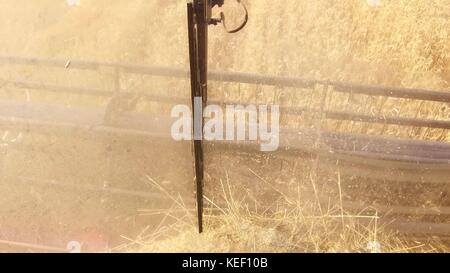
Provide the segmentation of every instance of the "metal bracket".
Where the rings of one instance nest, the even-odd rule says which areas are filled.
[[[237,27],[233,29],[230,29],[227,27],[225,14],[222,11],[220,14],[220,18],[211,18],[211,16],[208,17],[208,23],[211,25],[216,25],[220,23],[222,23],[223,26],[227,33],[236,33],[240,31],[247,25],[249,18],[248,14],[248,10],[245,4],[240,0],[236,0],[241,6],[243,9],[245,13],[244,19],[242,23]],[[224,3],[224,0],[212,0],[211,4],[211,8],[208,13],[210,16],[212,8],[217,5],[218,7],[222,7]]]

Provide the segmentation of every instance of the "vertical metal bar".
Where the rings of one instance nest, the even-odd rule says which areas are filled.
[[[197,20],[196,18],[197,30],[198,66],[199,76],[200,90],[203,101],[204,106],[206,106],[207,100],[207,72],[208,64],[207,66],[208,50],[208,19],[208,12],[210,8],[209,5],[209,1],[206,0],[202,1],[194,1],[194,3],[197,2],[196,12]]]
[[[196,118],[202,118],[196,116],[197,109],[194,108],[199,107],[203,107],[206,103],[206,100],[204,94],[206,94],[207,81],[206,74],[206,56],[205,52],[199,53],[206,48],[204,37],[207,25],[202,26],[202,19],[204,19],[200,13],[201,5],[194,3],[187,4],[188,16],[189,48],[191,77],[191,98],[193,111],[194,125]],[[202,139],[195,138],[193,146],[194,150],[195,165],[196,189],[198,227],[199,233],[203,233],[203,147]],[[201,98],[200,106],[198,106],[195,102],[197,98]],[[194,136],[198,133],[194,130]]]
[[[194,150],[196,178],[198,219],[199,232],[203,232],[203,190],[204,168],[204,158],[202,137],[203,133],[203,118],[202,113],[207,104],[208,93],[207,78],[208,66],[207,62],[208,56],[208,27],[210,24],[215,25],[221,21],[225,25],[223,12],[220,19],[215,19],[211,18],[213,7],[217,6],[221,7],[225,0],[192,0],[187,6],[188,18],[189,46],[191,77],[191,95],[194,120],[193,124],[194,132]],[[241,3],[246,13],[246,17],[244,23],[238,29],[227,32],[233,33],[237,32],[245,26],[248,20],[248,15],[246,7]],[[197,126],[200,122],[201,126]]]
[[[196,31],[195,26],[194,9],[192,3],[187,3],[188,19],[188,24],[189,44],[189,48],[190,70],[191,94],[191,98],[192,106],[194,106],[194,99],[197,94],[198,73],[197,66],[198,64],[196,59],[197,53]],[[194,108],[193,111],[194,113]]]

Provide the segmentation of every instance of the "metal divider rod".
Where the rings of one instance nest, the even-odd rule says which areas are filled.
[[[206,91],[206,66],[200,62],[205,62],[206,55],[203,55],[203,60],[198,52],[201,50],[205,50],[205,45],[201,46],[199,45],[203,42],[199,40],[206,30],[200,31],[201,27],[199,23],[202,19],[199,13],[200,5],[193,3],[187,3],[188,18],[189,50],[190,59],[191,81],[191,96],[193,120],[193,132],[194,138],[193,145],[195,164],[196,195],[197,207],[198,229],[199,233],[203,233],[203,151],[202,134],[200,134],[200,140],[197,131],[203,127],[197,129],[195,125],[197,119],[203,117],[197,117],[196,113],[198,107],[202,108],[207,100],[203,95]],[[200,106],[195,102],[200,98],[201,100]]]

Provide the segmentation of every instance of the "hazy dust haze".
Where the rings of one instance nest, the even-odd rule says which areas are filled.
[[[377,239],[376,228],[362,228],[354,222],[342,233],[335,232],[332,223],[322,223],[302,213],[319,210],[299,196],[302,189],[310,186],[312,167],[307,163],[292,159],[235,154],[213,150],[208,154],[207,187],[210,209],[207,225],[212,231],[200,238],[195,232],[194,191],[191,148],[189,142],[175,145],[148,140],[134,142],[128,139],[98,139],[81,135],[57,135],[11,130],[11,134],[25,133],[24,146],[10,147],[4,153],[2,168],[10,177],[15,175],[83,184],[94,181],[102,187],[128,188],[136,192],[168,191],[170,202],[123,200],[115,196],[99,196],[94,193],[63,193],[49,184],[45,187],[29,187],[10,178],[4,180],[1,191],[7,194],[1,203],[0,238],[15,241],[27,239],[37,244],[56,245],[79,238],[91,243],[93,252],[115,246],[114,251],[364,251],[367,241]],[[245,0],[251,17],[248,26],[238,34],[226,34],[221,26],[210,27],[209,62],[211,70],[244,72],[315,79],[443,90],[450,90],[450,0],[382,0],[379,6],[370,5],[364,0]],[[0,56],[15,56],[189,68],[186,8],[186,0],[80,0],[80,6],[70,6],[66,0],[0,0]],[[0,87],[3,80],[15,80],[109,90],[114,86],[113,71],[59,71],[55,69],[0,65]],[[285,104],[305,104],[309,101],[286,87],[281,96],[272,95],[279,89],[233,84],[220,84],[212,82],[210,90],[211,97]],[[395,99],[383,100],[377,98],[351,110],[362,114],[383,107],[381,115],[404,114],[408,117],[433,118],[446,121],[450,115],[450,107],[438,109],[435,103],[401,103]],[[342,131],[450,142],[449,130],[410,128],[406,130],[385,126],[324,122],[324,127]],[[0,99],[45,103],[65,106],[104,107],[107,100],[86,96],[63,96],[43,91],[31,92],[6,85],[0,92]],[[190,85],[187,79],[179,80],[124,74],[119,81],[125,90],[142,89],[161,95],[176,95],[188,98]],[[406,251],[409,247],[396,237],[386,233],[377,238],[386,241],[386,251]],[[138,112],[168,115],[170,107],[151,103],[140,103]],[[242,15],[238,5],[230,1],[224,8],[230,24],[239,24]],[[344,99],[336,95],[326,103],[334,109],[350,109]],[[348,191],[367,190],[367,195],[376,195],[361,182]],[[435,205],[437,198],[424,192],[420,199]],[[335,187],[337,176],[333,171],[333,175],[322,179]],[[283,125],[288,127],[297,122],[286,117]],[[392,193],[384,191],[378,195],[390,199]],[[267,181],[282,189],[275,193]],[[278,203],[283,203],[297,208],[291,211]],[[28,229],[21,231],[16,227],[28,225]],[[255,213],[248,207],[260,207]],[[415,195],[413,189],[404,196]],[[217,203],[228,203],[224,209]],[[262,182],[252,188],[253,181]],[[364,98],[354,97],[361,103]],[[0,127],[3,135],[7,130]]]

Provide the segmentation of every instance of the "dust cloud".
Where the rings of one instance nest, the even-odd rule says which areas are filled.
[[[173,96],[189,99],[190,85],[187,78],[176,79],[123,72],[119,74],[108,65],[92,69],[71,69],[70,62],[85,61],[179,68],[189,67],[186,10],[185,0],[80,0],[80,5],[71,5],[65,0],[1,0],[0,5],[0,58],[10,56],[65,60],[67,68],[0,62],[0,103],[17,114],[26,115],[17,104],[36,105],[35,115],[27,119],[43,118],[47,123],[79,122],[89,130],[42,128],[29,121],[16,126],[3,116],[0,125],[0,169],[1,173],[0,240],[12,242],[0,247],[0,251],[24,251],[13,242],[26,242],[32,251],[54,251],[51,246],[63,251],[69,241],[83,241],[85,251],[129,251],[128,247],[141,240],[149,243],[142,251],[192,250],[188,246],[199,237],[193,234],[195,226],[193,166],[191,144],[151,138],[99,133],[90,129],[98,126],[109,98],[82,94],[68,94],[35,88],[40,84],[90,90],[114,90],[119,85],[121,90],[134,93],[140,90],[159,96]],[[335,1],[331,0],[246,0],[251,17],[248,26],[238,34],[228,35],[219,25],[210,29],[209,65],[211,70],[262,74],[371,84],[446,90],[450,89],[450,4],[447,0],[431,1],[409,0],[381,0],[379,5],[371,5],[362,0]],[[227,251],[253,251],[250,240],[242,236],[252,231],[266,251],[309,251],[319,244],[286,247],[299,230],[290,216],[280,219],[279,200],[291,205],[309,198],[312,194],[299,195],[300,191],[311,187],[311,180],[321,180],[320,189],[326,192],[329,185],[335,188],[338,178],[349,182],[344,189],[348,195],[402,202],[413,199],[418,190],[407,189],[397,201],[393,191],[387,190],[388,181],[382,181],[382,190],[373,189],[373,181],[349,175],[345,177],[332,168],[325,174],[311,178],[315,170],[311,162],[278,155],[268,156],[249,155],[243,152],[223,151],[213,145],[207,149],[206,193],[213,220],[219,204],[228,203],[227,212],[236,213],[238,207],[244,210],[272,213],[270,220],[249,215],[242,224],[238,216],[231,214],[217,222],[207,222],[215,232],[201,239],[210,250]],[[316,105],[318,98],[313,89],[300,96],[294,88],[265,87],[256,85],[210,82],[211,99],[307,106]],[[397,99],[368,99],[363,96],[352,97],[360,106],[349,106],[347,98],[336,96],[328,98],[327,107],[336,110],[351,110],[356,113],[371,113],[378,110],[382,116],[401,113],[408,117],[448,120],[450,109],[438,107],[436,102],[402,102]],[[322,126],[330,130],[448,142],[450,138],[448,131],[359,124],[323,122]],[[168,117],[174,102],[163,104],[141,100],[132,114]],[[346,233],[336,244],[332,239],[323,243],[325,251],[341,250],[360,251],[362,239]],[[430,186],[417,202],[429,202],[430,206],[450,202],[434,194],[448,190]],[[243,14],[232,0],[224,8],[230,24],[239,24]],[[310,119],[283,115],[283,126],[295,129]],[[323,226],[316,230],[316,222],[307,227],[324,235]],[[348,236],[360,244],[348,246]],[[189,231],[172,238],[180,229]],[[278,241],[287,242],[282,246],[273,246]],[[237,192],[233,204],[230,192]],[[214,245],[218,237],[223,244]]]

